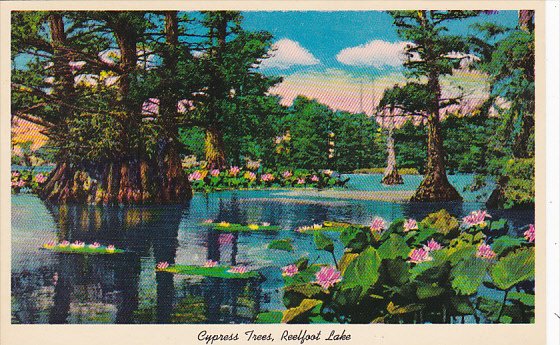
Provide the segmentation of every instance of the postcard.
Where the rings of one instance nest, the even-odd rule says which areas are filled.
[[[403,344],[546,344],[545,204],[544,1],[476,2],[226,2],[216,3],[194,2],[8,2],[2,4],[2,344],[120,343],[141,344]]]

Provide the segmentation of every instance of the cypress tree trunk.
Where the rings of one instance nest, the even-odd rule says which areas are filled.
[[[393,128],[389,128],[387,136],[387,164],[382,181],[383,184],[388,185],[403,184],[404,182],[401,176],[398,171],[396,160],[396,156],[394,144],[393,132]]]
[[[211,169],[220,169],[224,168],[226,164],[225,153],[222,135],[221,131],[219,130],[217,126],[209,126],[206,131],[205,144],[205,155],[208,166]]]
[[[449,182],[447,178],[445,166],[445,153],[443,147],[443,139],[441,135],[441,129],[439,115],[439,105],[441,90],[439,82],[438,73],[436,70],[432,70],[429,75],[428,82],[429,89],[434,91],[434,95],[427,121],[428,141],[427,163],[423,180],[410,201],[446,201],[461,200],[462,198],[456,190]]]
[[[131,143],[130,136],[138,135],[141,123],[141,105],[130,98],[130,87],[137,62],[137,33],[132,30],[126,19],[122,19],[117,12],[108,17],[108,25],[113,31],[121,53],[120,66],[122,73],[119,77],[118,86],[117,107],[123,111],[118,119],[125,130],[121,132],[121,137],[117,138],[123,145],[124,153],[120,158],[111,161],[76,163],[65,160],[64,153],[59,154],[57,165],[39,194],[44,199],[57,204],[70,202],[79,203],[114,204],[171,203],[182,203],[192,197],[192,191],[183,171],[176,147],[168,129],[163,131],[163,148],[153,157],[149,157],[143,147],[138,147],[138,143]],[[55,39],[60,26],[64,29],[61,17],[56,25],[51,25],[53,44],[64,46],[66,42]]]

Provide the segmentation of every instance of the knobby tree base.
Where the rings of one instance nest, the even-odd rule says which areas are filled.
[[[388,173],[387,173],[383,176],[382,183],[385,185],[391,185],[404,184],[403,177],[399,174],[397,169],[393,169]]]
[[[117,204],[174,204],[183,203],[193,197],[190,184],[182,168],[179,160],[167,157],[161,162],[155,162],[151,164],[144,160],[135,160],[123,162],[112,162],[96,165],[83,165],[79,166],[63,162],[58,164],[50,175],[49,179],[38,195],[43,199],[56,204],[69,203],[96,204],[110,205]]]
[[[450,183],[445,175],[426,175],[424,179],[410,200],[416,202],[424,202],[447,201],[460,201],[462,198],[455,188]]]

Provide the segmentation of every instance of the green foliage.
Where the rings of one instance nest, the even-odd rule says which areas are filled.
[[[508,226],[500,220],[493,221],[484,226],[460,227],[457,220],[443,210],[427,216],[419,225],[419,230],[404,231],[404,219],[395,219],[381,234],[373,233],[365,226],[334,222],[324,222],[332,227],[341,228],[340,238],[345,250],[337,265],[343,277],[324,290],[316,283],[316,275],[323,266],[315,265],[307,267],[305,259],[297,261],[299,272],[292,277],[284,276],[284,303],[292,315],[302,315],[298,320],[304,322],[379,323],[411,323],[415,322],[448,323],[452,317],[472,315],[478,320],[481,312],[489,321],[505,323],[529,321],[534,313],[534,293],[529,284],[534,278],[534,246],[523,239],[500,233]],[[482,285],[499,290],[508,290],[510,294],[502,301],[494,301],[478,295]],[[313,231],[319,249],[331,246],[332,239],[326,240],[323,232]],[[322,302],[314,304],[316,308],[299,308],[305,299]],[[490,245],[491,254],[480,252],[481,244]],[[510,291],[514,286],[518,292],[514,293]],[[424,251],[424,256],[414,252]],[[478,297],[478,303],[474,303],[474,297]]]
[[[440,233],[445,235],[452,234],[452,235],[456,234],[459,229],[459,223],[457,219],[452,216],[444,209],[440,210],[440,211],[430,214],[420,222],[419,226],[422,228],[435,229]]]
[[[256,324],[276,324],[281,322],[282,321],[283,313],[282,311],[270,311],[266,312],[263,312],[258,314],[255,321]]]
[[[200,226],[205,226],[210,227],[215,230],[230,232],[241,232],[262,231],[277,231],[281,229],[279,226],[267,225],[250,224],[244,225],[232,223],[224,222],[220,222],[218,223],[199,223]]]
[[[323,250],[329,252],[334,252],[334,244],[332,240],[333,239],[331,239],[321,232],[314,232],[314,242],[318,250]]]
[[[522,248],[508,254],[500,259],[490,271],[490,274],[493,280],[495,286],[502,290],[508,290],[517,284],[524,281],[534,279],[535,265],[535,251],[533,246],[528,248]]]

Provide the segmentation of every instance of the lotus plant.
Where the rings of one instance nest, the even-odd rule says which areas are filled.
[[[410,218],[405,221],[403,225],[404,231],[405,232],[411,231],[414,230],[418,230],[418,225],[415,219]]]
[[[298,178],[297,180],[297,184],[300,185],[305,184],[305,178]]]
[[[476,210],[478,211],[473,211],[462,219],[463,223],[464,226],[468,228],[469,227],[478,226],[485,227],[486,225],[486,219],[492,217],[484,210]]]
[[[313,283],[320,285],[323,289],[327,289],[333,286],[342,280],[341,272],[336,269],[335,267],[331,266],[323,266],[315,275],[316,279]]]
[[[282,176],[284,179],[288,179],[288,178],[292,177],[292,172],[288,171],[284,171],[282,174]]]
[[[236,166],[232,166],[229,171],[229,174],[232,176],[237,176],[241,170],[240,169],[240,168]]]
[[[423,247],[424,248],[420,248],[414,249],[410,252],[408,262],[418,264],[424,262],[431,261],[434,259],[429,255],[430,251],[428,249]]]
[[[114,245],[108,245],[106,249],[108,252],[114,252],[116,250]]]
[[[65,240],[61,242],[60,241],[59,247],[68,247],[70,244],[70,242],[66,240]]]
[[[56,246],[56,242],[51,240],[44,244],[43,245],[44,248],[52,248]]]
[[[489,245],[485,243],[481,243],[478,247],[475,255],[480,258],[487,259],[492,259],[496,257],[496,253],[491,249],[490,245]]]
[[[92,249],[96,249],[100,247],[100,243],[96,242],[95,242],[92,244],[88,245],[88,248]]]
[[[203,267],[208,268],[216,267],[218,264],[218,262],[216,261],[211,260],[207,260],[203,265]]]
[[[210,175],[213,177],[215,177],[219,176],[220,172],[220,170],[218,169],[213,169],[210,171]]]
[[[380,217],[375,217],[372,222],[370,226],[370,230],[375,233],[379,233],[385,230],[387,226],[387,225],[384,219]]]
[[[196,171],[190,174],[189,173],[188,180],[191,181],[196,181],[203,180],[204,177],[200,171]]]
[[[72,248],[83,248],[85,247],[85,243],[81,241],[76,241],[69,246]]]
[[[245,266],[239,265],[241,266],[235,266],[228,270],[227,272],[235,274],[243,274],[248,272],[248,268]]]
[[[443,248],[442,245],[437,242],[433,239],[429,240],[431,241],[428,241],[424,248],[425,249],[430,252],[430,251],[434,251],[439,250]]]
[[[315,175],[312,175],[311,180],[311,181],[316,183],[317,182],[319,181],[319,177]]]
[[[34,177],[35,181],[39,184],[43,184],[45,181],[46,183],[47,177],[41,173],[40,173],[38,174]]]
[[[299,272],[297,271],[299,271],[297,266],[293,264],[290,264],[290,265],[283,267],[282,268],[282,275],[285,276],[289,276],[289,277],[293,276]]]
[[[211,219],[207,219],[203,221],[203,223],[208,224],[214,223],[213,222],[213,220]]]
[[[525,239],[530,243],[534,243],[535,239],[535,228],[533,224],[530,224],[528,228],[529,229],[525,231],[524,234]]]
[[[156,266],[156,269],[159,270],[164,270],[168,268],[169,267],[169,263],[167,262],[158,262]]]
[[[255,181],[256,179],[257,178],[255,173],[253,172],[246,172],[244,175],[245,178],[250,181]]]
[[[268,173],[261,175],[261,180],[264,182],[271,182],[275,180],[273,179],[275,179],[273,175],[269,173]]]
[[[263,222],[262,225],[263,226],[268,227],[266,226],[270,226],[270,223],[268,222]]]

